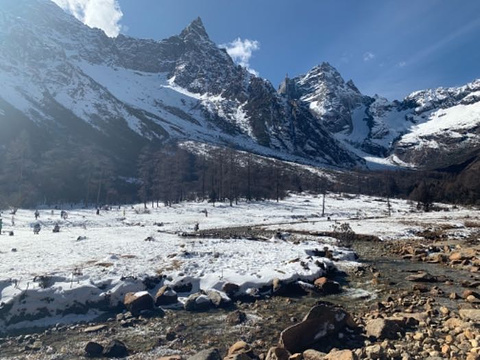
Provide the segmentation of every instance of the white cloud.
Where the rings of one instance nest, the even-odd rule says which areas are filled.
[[[119,23],[123,15],[117,0],[51,0],[65,10],[71,13],[79,20],[90,27],[102,29],[109,37],[115,37],[120,33],[121,27]]]
[[[370,52],[366,52],[365,54],[364,52],[363,59],[366,63],[367,62],[372,60],[375,59],[376,55]]]
[[[402,68],[406,66],[407,65],[406,61],[402,61],[398,63],[398,67]]]
[[[258,72],[250,68],[249,63],[254,51],[260,50],[260,45],[259,41],[246,39],[244,40],[238,38],[233,41],[227,44],[219,45],[225,48],[228,53],[234,61],[244,67],[250,72],[258,76]]]

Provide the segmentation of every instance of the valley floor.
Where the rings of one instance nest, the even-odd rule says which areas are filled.
[[[225,283],[236,283],[245,294],[271,285],[275,278],[285,281],[298,280],[310,282],[326,274],[327,270],[336,268],[351,274],[363,266],[366,258],[372,264],[381,263],[382,249],[400,240],[404,243],[428,239],[428,235],[457,242],[478,238],[480,226],[479,210],[441,205],[442,210],[430,213],[418,213],[414,203],[396,199],[390,200],[392,216],[388,216],[387,200],[381,198],[328,193],[325,200],[325,213],[322,217],[322,196],[292,194],[280,202],[263,202],[241,203],[232,207],[225,204],[185,203],[174,206],[144,209],[142,205],[117,207],[107,210],[67,208],[67,219],[60,218],[60,209],[39,209],[40,217],[35,219],[34,210],[19,209],[13,218],[7,211],[2,212],[3,230],[0,239],[0,331],[6,333],[53,325],[57,328],[79,321],[91,321],[101,315],[103,310],[100,306],[84,311],[75,311],[88,305],[109,301],[112,306],[123,301],[124,293],[144,290],[146,277],[155,282],[150,291],[153,297],[160,286],[191,283],[194,287],[180,296],[180,301],[200,289],[221,291]],[[334,237],[341,237],[344,232],[374,236],[383,242],[378,246],[370,243],[358,261],[353,250],[361,253],[362,249],[347,248]],[[363,280],[345,287],[343,299],[360,299],[371,302],[378,298],[379,290]],[[224,228],[244,228],[246,235],[228,239],[223,236],[197,236],[201,233],[217,233]],[[167,310],[167,316],[188,324],[184,310]],[[313,304],[314,300],[291,300],[296,307],[295,314]],[[280,309],[286,304],[275,298],[257,306]],[[334,255],[329,258],[311,255],[326,248]],[[273,339],[278,329],[272,328],[270,333],[266,331],[264,342]],[[204,318],[224,318],[226,314],[214,312]],[[36,223],[41,225],[40,234],[33,234],[33,228]],[[248,317],[251,323],[264,312],[259,312]],[[262,230],[253,239],[249,232],[254,229]],[[60,226],[60,233],[51,232],[56,223]],[[239,304],[240,308],[252,310],[251,306]],[[194,344],[187,343],[191,352],[195,350]]]

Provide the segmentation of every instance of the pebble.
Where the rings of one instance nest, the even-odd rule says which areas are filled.
[[[424,334],[420,332],[416,332],[413,336],[413,339],[417,341],[422,341],[425,337],[425,335]]]

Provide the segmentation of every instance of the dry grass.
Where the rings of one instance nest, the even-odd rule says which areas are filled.
[[[110,262],[99,262],[101,263],[97,263],[94,265],[101,267],[106,267],[104,268],[112,267],[114,264]]]
[[[172,260],[171,264],[166,266],[162,268],[157,269],[156,272],[157,275],[161,275],[165,272],[172,272],[170,271],[180,270],[181,266],[183,262],[177,259],[173,259],[175,260]]]
[[[465,227],[470,228],[480,228],[480,221],[470,220],[464,222]]]

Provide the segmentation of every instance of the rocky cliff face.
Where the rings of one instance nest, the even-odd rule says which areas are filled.
[[[254,76],[245,69],[235,64],[227,53],[210,40],[201,20],[197,18],[179,34],[162,41],[143,40],[120,36],[115,39],[108,38],[103,32],[86,27],[48,0],[5,0],[0,13],[0,78],[4,86],[0,90],[0,103],[4,103],[3,115],[11,123],[18,122],[13,112],[20,113],[40,128],[78,138],[80,127],[82,138],[95,136],[112,140],[135,153],[146,143],[173,139],[222,144],[284,159],[336,166],[349,167],[361,164],[362,160],[347,150],[300,104],[294,104],[279,95],[268,81]]]
[[[402,101],[389,101],[379,96],[371,97],[362,95],[351,81],[345,82],[337,70],[326,63],[314,68],[306,74],[292,79],[286,79],[279,89],[279,93],[307,105],[313,115],[347,148],[361,156],[378,162],[395,164],[401,166],[425,168],[438,168],[465,161],[480,145],[480,79],[462,87],[419,91],[411,94]]]
[[[350,132],[352,129],[352,117],[354,110],[364,102],[365,98],[351,81],[345,82],[337,70],[328,63],[324,63],[315,67],[306,74],[292,79],[286,79],[284,83],[280,87],[279,93],[285,93],[289,96],[300,100],[308,104],[311,112],[323,123],[328,130],[334,133],[341,132]]]

